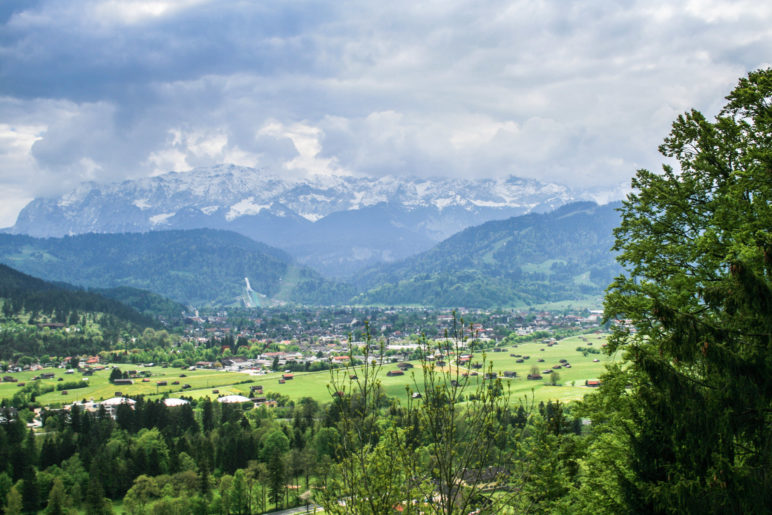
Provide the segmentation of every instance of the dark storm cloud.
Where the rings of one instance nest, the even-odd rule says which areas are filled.
[[[96,101],[111,98],[131,99],[135,89],[143,90],[152,84],[189,80],[205,75],[224,75],[245,71],[258,75],[299,72],[324,72],[316,66],[313,41],[304,34],[326,18],[330,12],[311,2],[220,2],[195,6],[170,16],[139,16],[135,19],[103,7],[108,3],[76,0],[72,2],[48,2],[31,9],[15,12],[3,26],[4,58],[0,67],[0,92],[17,97],[43,97],[66,98],[79,101]]]

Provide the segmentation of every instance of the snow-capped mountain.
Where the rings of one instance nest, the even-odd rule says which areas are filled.
[[[532,212],[545,212],[574,200],[574,195],[564,186],[513,177],[494,179],[470,179],[340,176],[318,175],[305,178],[286,178],[261,170],[231,165],[220,165],[181,173],[171,172],[158,176],[104,185],[84,183],[73,191],[57,198],[37,198],[23,209],[10,232],[41,237],[86,233],[142,232],[152,230],[202,228],[229,229],[288,251],[300,261],[331,275],[343,276],[375,262],[395,260],[427,249],[435,243],[471,225]]]

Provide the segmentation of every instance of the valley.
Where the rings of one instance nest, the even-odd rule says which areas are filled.
[[[0,513],[6,515],[511,515],[772,514],[772,8],[761,2],[472,2],[239,2],[131,0],[41,1],[5,0],[0,10]]]
[[[82,400],[98,402],[120,395],[131,398],[141,396],[150,400],[169,397],[196,399],[207,397],[213,400],[228,395],[239,395],[261,398],[259,405],[275,399],[282,405],[309,397],[320,403],[330,402],[331,372],[327,370],[314,372],[292,371],[290,379],[280,383],[286,372],[261,369],[236,372],[200,367],[175,368],[167,366],[114,362],[107,366],[93,365],[69,372],[63,368],[41,368],[18,372],[6,372],[3,376],[17,380],[0,382],[0,399],[10,400],[25,385],[38,385],[41,392],[63,380],[69,383],[86,381],[84,387],[36,394],[35,401],[42,407],[55,409]],[[483,352],[475,352],[472,361],[484,366],[480,369],[462,366],[460,373],[484,374],[489,365],[501,379],[516,405],[528,397],[538,402],[555,401],[568,402],[580,399],[592,390],[584,382],[599,378],[610,358],[600,352],[607,336],[597,333],[559,339],[551,346],[540,340],[487,349]],[[404,375],[390,377],[387,372],[399,369],[397,363],[407,363],[396,358],[387,358],[381,363],[377,378],[387,396],[406,402],[409,396],[407,390],[420,391],[424,388],[420,360],[406,361],[414,366]],[[136,372],[131,385],[113,385],[108,379],[112,368]],[[526,378],[534,366],[541,372],[561,363],[562,358],[572,365],[544,375],[542,380],[530,380]],[[344,383],[348,383],[346,375],[357,375],[358,366],[336,368],[332,377],[339,374]],[[263,393],[251,395],[252,387],[260,387]],[[531,357],[521,363],[513,354]],[[517,377],[507,378],[503,372],[515,372]],[[43,374],[54,374],[51,378],[39,379]],[[552,385],[552,373],[559,376]]]

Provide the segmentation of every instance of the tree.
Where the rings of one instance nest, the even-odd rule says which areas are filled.
[[[550,384],[554,386],[558,385],[561,379],[561,377],[559,373],[555,371],[553,371],[550,375]]]
[[[124,375],[119,368],[115,367],[114,367],[111,372],[109,378],[109,382],[113,382],[117,379],[121,379],[125,377],[125,373]]]
[[[85,500],[85,510],[87,515],[102,515],[112,513],[108,500],[104,496],[104,491],[101,483],[96,475],[92,473],[89,480]]]
[[[496,374],[483,353],[480,361],[483,374],[473,376],[470,369],[454,366],[440,367],[422,357],[420,383],[414,377],[414,387],[421,395],[419,399],[408,403],[409,430],[422,434],[429,463],[424,469],[411,471],[411,476],[424,479],[416,483],[416,489],[422,498],[435,499],[431,512],[445,514],[468,513],[478,508],[493,509],[488,502],[508,503],[506,496],[484,500],[480,494],[483,483],[490,489],[503,488],[505,481],[504,467],[510,463],[513,453],[522,436],[519,430],[510,431],[503,421],[509,418],[510,394]],[[449,336],[433,345],[423,337],[422,356],[433,354],[447,363],[451,363],[465,352],[476,352],[479,345],[471,325],[465,328],[463,319],[455,317]]]
[[[324,427],[319,429],[313,440],[313,445],[315,452],[315,457],[317,461],[321,461],[324,456],[330,459],[336,457],[336,452],[340,443],[340,433],[333,427]]]
[[[67,510],[68,502],[63,483],[60,478],[56,478],[53,483],[48,499],[48,503],[45,512],[48,515],[63,515]]]
[[[519,447],[517,459],[514,464],[513,476],[516,480],[513,487],[517,494],[509,496],[508,502],[514,509],[515,513],[592,513],[597,511],[591,507],[585,511],[577,510],[575,504],[566,502],[576,472],[575,435],[565,434],[566,426],[562,424],[562,409],[559,404],[547,403],[547,409],[541,410],[541,416],[534,417],[527,436]]]
[[[28,512],[37,512],[40,507],[40,491],[36,472],[32,466],[33,465],[26,465],[23,477],[21,492],[23,500],[24,510]]]
[[[128,491],[124,499],[124,503],[126,507],[131,514],[141,514],[145,513],[146,505],[153,499],[157,498],[160,494],[157,483],[154,478],[142,474],[135,479],[133,485]]]
[[[270,492],[270,501],[278,508],[284,494],[284,490],[286,471],[286,467],[281,454],[277,453],[271,453],[268,457],[267,465],[268,477],[268,481]]]
[[[13,486],[8,493],[6,500],[6,505],[4,511],[4,515],[18,515],[22,513],[23,509],[23,505],[22,496],[16,486]]]
[[[229,514],[231,513],[231,500],[230,495],[233,477],[227,474],[220,479],[219,490],[219,499],[220,510],[222,513]]]
[[[229,497],[231,501],[231,505],[230,505],[232,512],[238,515],[245,515],[251,513],[251,500],[248,491],[247,484],[247,480],[243,469],[238,469],[234,474],[229,493]]]
[[[290,449],[289,440],[283,432],[277,429],[266,435],[263,441],[263,446],[261,454],[263,461],[267,463],[268,478],[268,482],[270,489],[270,500],[278,507],[283,497],[286,477],[287,473],[287,468],[283,458],[284,454]]]
[[[5,472],[0,472],[0,507],[4,506],[6,501],[7,496],[13,485],[13,483],[9,475]]]
[[[213,430],[215,425],[214,420],[213,406],[211,401],[207,396],[204,400],[202,408],[202,428],[206,434],[207,433]]]
[[[661,175],[640,169],[632,182],[633,191],[621,207],[621,224],[615,231],[615,247],[625,272],[611,284],[605,303],[605,318],[615,324],[608,351],[623,353],[625,365],[611,370],[598,395],[606,397],[594,405],[614,408],[615,418],[595,412],[599,419],[614,420],[618,445],[628,448],[629,461],[620,465],[617,481],[628,509],[650,512],[762,512],[772,508],[772,399],[772,185],[772,69],[754,71],[740,81],[713,122],[694,110],[678,117],[659,151],[678,166],[664,166]]]
[[[398,505],[404,513],[432,513],[453,514],[468,513],[477,508],[493,509],[489,503],[505,501],[505,496],[499,496],[495,501],[480,494],[482,483],[492,489],[505,488],[503,466],[510,462],[511,454],[507,449],[509,442],[518,440],[517,431],[511,431],[499,420],[509,418],[509,395],[482,358],[485,374],[475,375],[460,366],[439,366],[425,358],[431,354],[446,363],[452,363],[463,353],[475,350],[476,342],[467,338],[471,331],[464,328],[463,321],[458,320],[449,337],[435,344],[424,338],[420,339],[421,370],[412,377],[413,388],[408,388],[408,404],[404,406],[386,401],[378,380],[383,354],[377,356],[372,350],[377,347],[366,334],[364,347],[349,350],[349,355],[364,355],[364,363],[331,373],[333,406],[339,413],[338,431],[340,442],[337,448],[338,462],[323,479],[323,487],[315,493],[315,500],[331,513],[389,513]],[[346,499],[345,506],[341,506],[340,499]]]
[[[380,355],[375,357],[370,332],[366,331],[364,345],[356,349],[351,346],[348,355],[364,355],[363,363],[355,368],[350,363],[342,369],[330,371],[331,381],[329,388],[332,398],[330,410],[336,412],[339,417],[337,433],[327,433],[322,442],[323,452],[330,452],[339,439],[339,445],[335,446],[338,460],[330,472],[322,475],[322,486],[315,495],[315,499],[327,512],[334,513],[371,514],[386,513],[403,500],[411,497],[406,484],[407,472],[404,466],[404,433],[394,428],[383,431],[377,422],[385,399],[378,377],[383,359],[384,345],[379,346]],[[344,506],[339,502],[341,498],[345,499]]]

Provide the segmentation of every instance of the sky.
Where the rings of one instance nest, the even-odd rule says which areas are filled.
[[[0,5],[0,227],[12,225],[20,209],[34,197],[59,195],[83,181],[112,182],[222,163],[256,167],[280,174],[344,174],[473,177],[521,176],[595,191],[599,197],[620,196],[638,168],[659,169],[663,160],[656,150],[678,114],[694,107],[714,117],[740,76],[772,64],[772,3],[753,1],[601,1],[529,0],[411,1],[199,0],[1,0]]]

